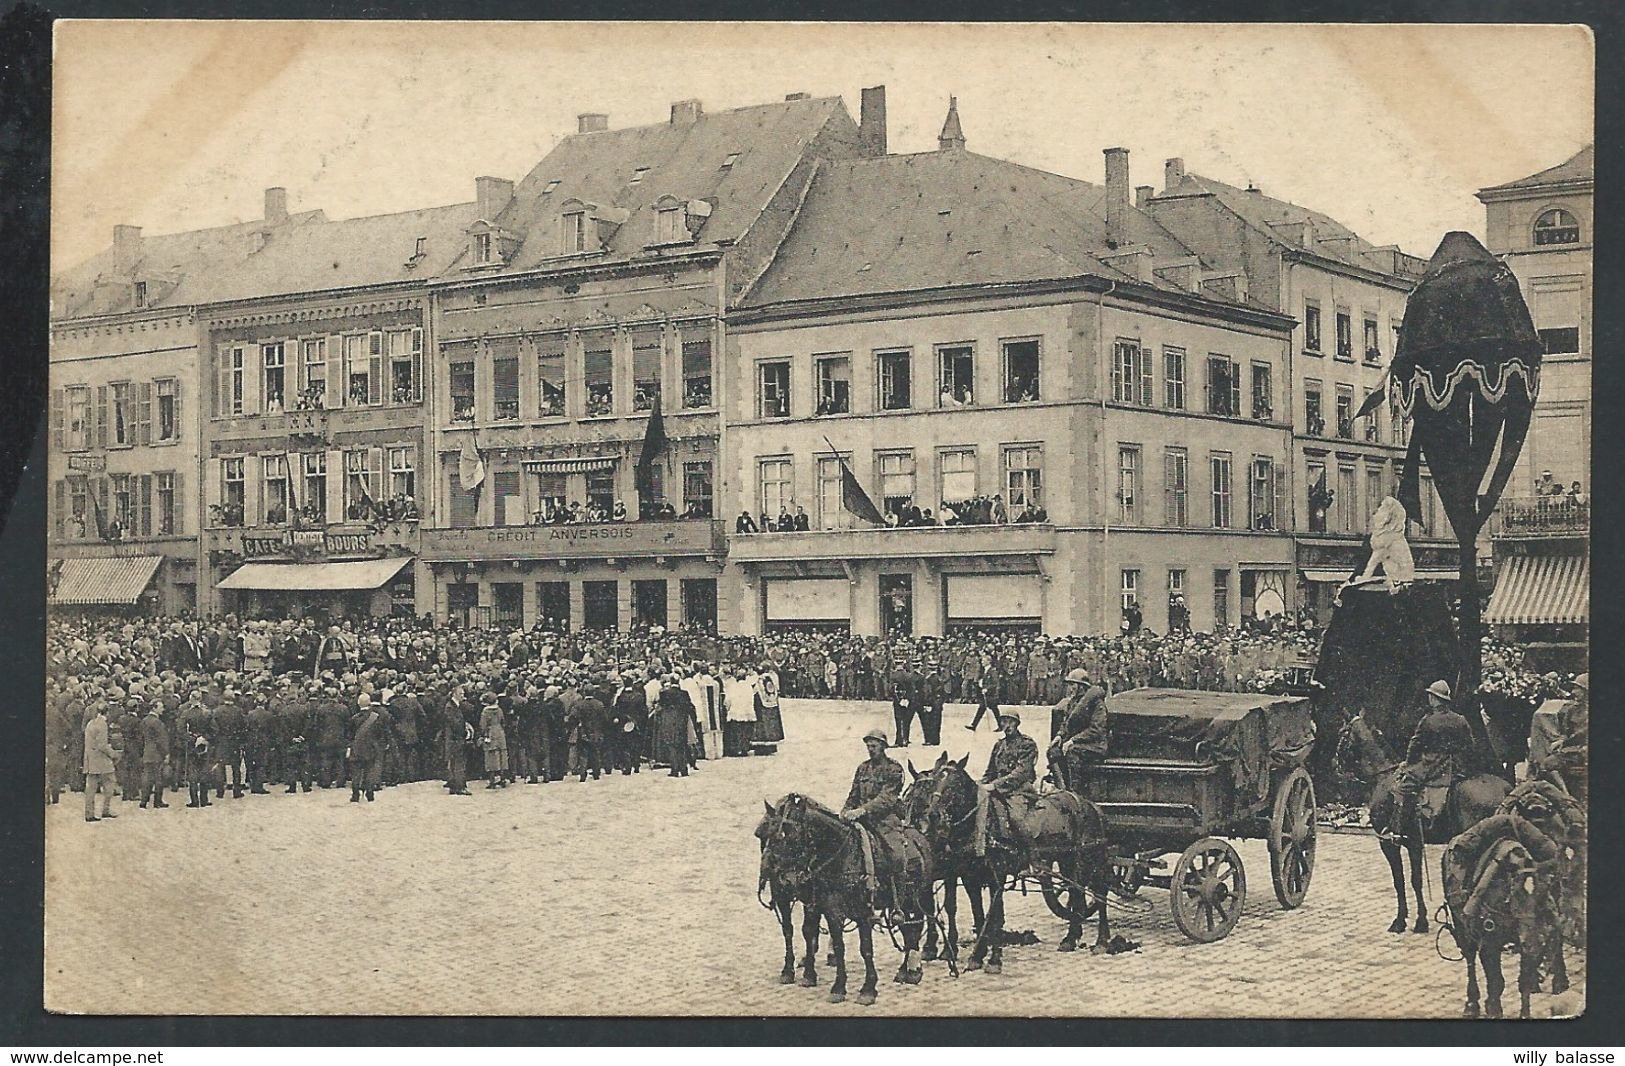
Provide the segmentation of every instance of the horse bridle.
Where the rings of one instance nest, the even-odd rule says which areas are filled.
[[[825,872],[845,855],[851,843],[850,836],[846,834],[838,834],[838,843],[832,855],[820,860],[818,847],[815,842],[810,848],[798,847],[796,851],[797,857],[807,859],[810,864],[804,869],[791,868],[790,872],[805,882],[811,882]],[[786,813],[781,810],[775,812],[775,821],[770,828],[769,835],[768,854],[773,854],[772,841],[774,828],[782,828],[787,819]],[[818,813],[801,804],[801,810],[808,816]],[[809,822],[811,818],[804,818],[803,823]]]

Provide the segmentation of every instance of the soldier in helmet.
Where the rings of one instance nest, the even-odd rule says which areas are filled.
[[[1419,720],[1408,745],[1405,762],[1395,777],[1400,797],[1395,823],[1389,831],[1403,835],[1416,827],[1418,798],[1425,787],[1447,787],[1463,776],[1465,767],[1473,749],[1473,737],[1467,720],[1452,707],[1452,692],[1447,682],[1439,679],[1427,687],[1428,712]]]
[[[1018,794],[1024,797],[1035,796],[1037,742],[1020,731],[1021,717],[1014,708],[1004,708],[999,712],[998,723],[1003,734],[993,747],[982,781],[993,798],[994,817],[1003,819],[1011,835],[1029,855],[1033,850],[1033,841],[1023,828],[1023,821],[1012,808]]]
[[[872,830],[900,825],[900,796],[903,784],[903,768],[887,755],[887,736],[882,730],[872,729],[862,737],[869,757],[855,770],[851,789],[841,812],[842,819],[861,822]]]
[[[1056,708],[1052,720],[1054,738],[1047,755],[1052,773],[1064,787],[1075,791],[1081,787],[1089,765],[1106,758],[1109,718],[1105,692],[1100,686],[1091,683],[1089,675],[1081,668],[1074,668],[1065,677],[1067,694]]]
[[[1549,753],[1543,768],[1558,772],[1571,795],[1583,802],[1588,792],[1589,678],[1586,672],[1574,678],[1570,699],[1562,705],[1558,722],[1563,735]]]

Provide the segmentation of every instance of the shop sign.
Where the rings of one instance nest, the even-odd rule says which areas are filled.
[[[106,470],[106,456],[101,454],[70,454],[68,458],[68,470],[76,472],[91,473],[99,473]]]
[[[321,530],[299,530],[289,529],[274,535],[259,535],[245,533],[242,538],[242,554],[245,559],[276,557],[307,559],[375,554],[372,548],[370,531],[356,532],[329,532]]]
[[[720,524],[711,520],[681,520],[572,525],[493,527],[423,530],[424,557],[433,560],[467,560],[527,558],[575,558],[709,554],[721,550]]]

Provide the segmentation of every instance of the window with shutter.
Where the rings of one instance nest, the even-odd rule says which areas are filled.
[[[367,370],[368,377],[367,390],[367,404],[375,406],[381,404],[383,400],[382,392],[383,386],[384,333],[375,331],[370,334],[368,339],[369,351]]]
[[[479,486],[472,491],[464,490],[461,485],[459,472],[456,465],[457,460],[453,458],[448,468],[448,483],[450,527],[456,529],[472,528],[478,526],[479,494]]]
[[[152,476],[144,474],[139,478],[138,501],[138,517],[137,524],[138,536],[149,537],[153,535],[152,518]]]
[[[346,386],[345,373],[346,350],[344,346],[345,337],[331,336],[325,345],[326,371],[327,384],[322,398],[323,408],[328,409],[341,408],[349,403]]]
[[[59,540],[65,536],[67,504],[67,484],[66,479],[58,479],[55,484],[54,501],[55,505],[52,516],[53,535]]]
[[[1140,403],[1144,406],[1149,407],[1153,405],[1153,372],[1151,356],[1151,350],[1147,348],[1141,348],[1138,352],[1139,369],[1141,386],[1140,391]]]
[[[144,381],[137,384],[136,423],[135,444],[146,445],[151,443],[152,398],[152,385],[150,381]]]
[[[110,486],[108,478],[99,476],[96,480],[97,501],[103,524],[107,522],[110,515]]]
[[[185,493],[184,480],[184,473],[177,471],[172,475],[173,493],[173,516],[172,533],[176,535],[184,535],[187,531],[185,527],[186,502],[188,498]]]
[[[96,390],[96,433],[95,448],[106,448],[108,441],[108,403],[107,388],[99,385]]]
[[[411,370],[413,386],[412,399],[414,403],[421,402],[423,397],[423,330],[415,327],[412,331],[411,346]]]
[[[65,403],[65,389],[58,388],[51,391],[51,412],[50,416],[51,432],[51,446],[55,449],[61,451],[64,445]]]
[[[1276,522],[1276,529],[1281,530],[1290,529],[1286,497],[1286,471],[1283,465],[1278,465],[1274,468],[1273,477],[1273,511]]]

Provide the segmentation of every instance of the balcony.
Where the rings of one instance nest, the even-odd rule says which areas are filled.
[[[370,525],[351,522],[330,524],[324,527],[296,529],[286,525],[260,525],[248,527],[215,527],[203,532],[204,548],[212,552],[226,552],[246,559],[274,557],[307,558],[371,556],[417,552],[419,547],[418,522],[413,520]]]
[[[1054,554],[1058,540],[1055,527],[1049,524],[1023,523],[1017,524],[898,528],[871,528],[780,533],[733,534],[729,538],[729,557],[739,563],[756,563],[813,560],[840,560],[906,558],[937,558],[996,555]]]
[[[432,562],[501,560],[657,558],[671,556],[721,557],[728,547],[720,520],[650,520],[612,523],[500,526],[423,530],[423,557]]]
[[[1554,536],[1588,536],[1590,528],[1590,505],[1587,496],[1577,499],[1564,495],[1551,496],[1503,497],[1491,518],[1488,531],[1491,536],[1526,538]]]

